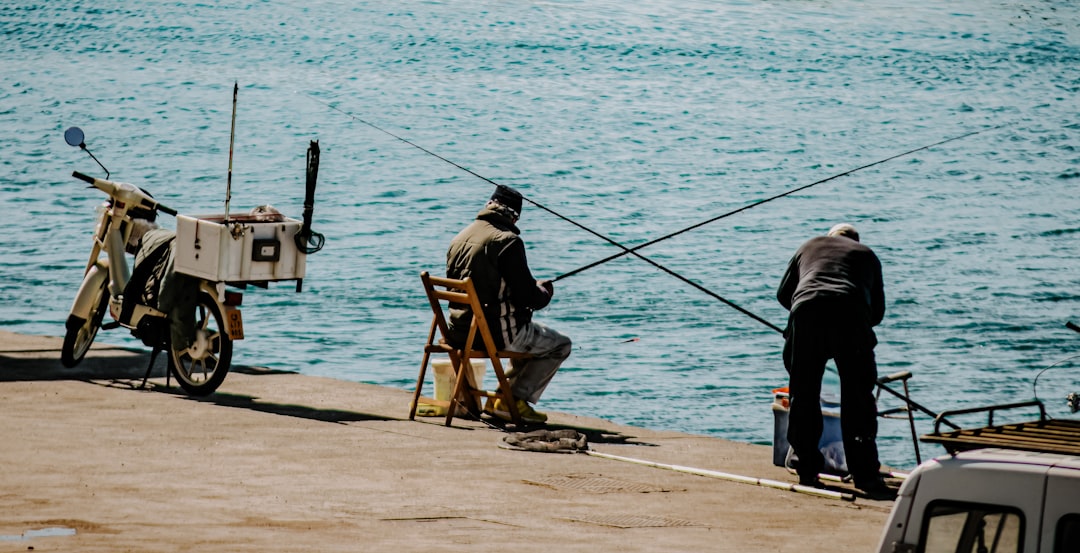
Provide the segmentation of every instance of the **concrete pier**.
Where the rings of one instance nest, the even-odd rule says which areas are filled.
[[[793,483],[797,478],[773,464],[771,448],[708,437],[622,426],[603,420],[550,412],[549,428],[572,428],[586,435],[594,455],[516,451],[498,447],[507,432],[478,421],[459,419],[448,429],[441,418],[408,419],[409,391],[236,365],[218,392],[204,398],[190,398],[174,383],[167,388],[163,361],[153,372],[146,388],[140,388],[149,352],[96,344],[80,366],[67,370],[59,364],[60,338],[0,333],[0,551],[151,552],[206,551],[392,551],[396,552],[469,551],[486,553],[623,552],[867,552],[875,548],[892,503],[863,498],[847,485],[830,486],[834,491],[857,494],[854,501],[826,498],[666,468],[670,466]]]

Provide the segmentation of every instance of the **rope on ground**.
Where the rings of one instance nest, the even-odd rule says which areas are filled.
[[[555,430],[545,430],[541,429],[529,432],[510,433],[499,443],[499,447],[514,450],[553,453],[576,453],[588,450],[587,440],[585,435],[571,429]]]

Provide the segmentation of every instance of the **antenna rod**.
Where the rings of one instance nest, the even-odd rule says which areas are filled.
[[[233,155],[235,132],[236,113],[237,105],[238,83],[234,81],[234,85],[232,109],[232,114],[229,149],[229,158],[227,180],[227,189],[225,203],[225,212],[224,221],[227,225],[229,221],[229,208],[231,197],[231,187],[233,160]]]

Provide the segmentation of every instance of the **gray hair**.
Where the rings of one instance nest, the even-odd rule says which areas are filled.
[[[833,226],[827,233],[828,236],[841,236],[846,237],[855,241],[859,241],[859,234],[853,225],[846,223],[840,223]]]

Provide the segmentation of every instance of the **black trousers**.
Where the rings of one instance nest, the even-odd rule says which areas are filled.
[[[823,430],[823,421],[820,403],[821,384],[827,360],[834,359],[838,371],[841,385],[841,428],[847,466],[856,483],[869,482],[878,477],[880,466],[876,444],[877,426],[877,412],[874,394],[877,372],[873,349],[876,344],[876,338],[862,311],[848,301],[829,299],[814,299],[799,305],[789,318],[785,356],[789,371],[790,406],[787,438],[799,460],[797,470],[801,478],[814,478],[824,468],[824,458],[818,447]]]

